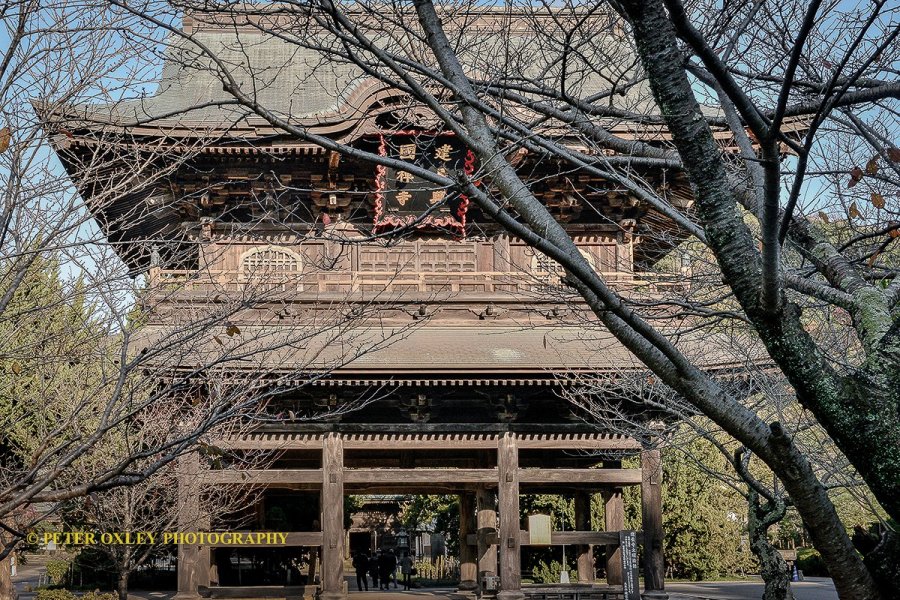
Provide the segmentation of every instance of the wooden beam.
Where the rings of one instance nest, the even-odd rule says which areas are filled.
[[[283,547],[316,547],[322,545],[323,536],[322,532],[285,532],[286,538],[285,543],[259,544],[253,544],[253,547],[268,547],[272,546]],[[236,544],[221,542],[207,544],[208,547],[216,548],[223,547],[244,547]],[[250,532],[237,531],[233,532],[227,532],[228,534],[237,533],[248,533]]]
[[[553,531],[551,535],[550,545],[592,545],[619,546],[619,532],[611,531]],[[529,539],[529,532],[522,529],[519,533],[519,545],[531,545]],[[495,544],[499,542],[499,536],[495,533],[490,533],[482,537],[487,544]],[[477,534],[469,534],[466,539],[468,545],[476,545],[480,540]]]
[[[478,588],[477,561],[477,547],[466,544],[461,544],[459,554],[460,581],[458,587],[459,592],[472,592]],[[461,539],[467,539],[470,534],[476,531],[475,496],[473,492],[459,494],[459,519],[460,527],[459,531]]]
[[[645,592],[654,597],[656,592],[663,597],[665,568],[663,553],[663,532],[661,486],[663,473],[661,459],[661,452],[657,449],[644,449],[641,454],[641,464],[643,475],[641,486],[642,527],[644,536],[644,574]]]
[[[621,487],[603,492],[603,497],[605,501],[605,527],[607,531],[619,531],[624,529],[624,508],[623,497]],[[617,544],[606,546],[606,561],[607,583],[611,585],[622,585],[623,581],[622,560],[621,550]]]
[[[497,469],[449,469],[427,468],[412,468],[404,469],[398,468],[396,469],[368,469],[362,470],[344,469],[344,482],[348,484],[375,484],[379,483],[390,484],[407,484],[412,485],[434,483],[464,483],[475,484],[496,482],[498,475]]]
[[[323,538],[321,547],[322,567],[322,600],[342,600],[346,595],[344,591],[344,521],[343,452],[341,435],[332,433],[325,437],[322,462],[324,475],[321,496],[321,523]]]
[[[498,559],[497,555],[498,549],[496,541],[498,532],[497,527],[496,496],[495,491],[479,485],[476,492],[476,508],[477,512],[476,525],[478,578],[479,586],[483,585],[484,577],[489,575],[494,577],[497,573]],[[489,535],[493,535],[495,541],[492,543],[486,540]]]
[[[519,482],[526,483],[584,484],[625,485],[637,485],[641,483],[641,469],[604,469],[519,469]]]
[[[235,484],[258,485],[298,484],[309,484],[320,485],[323,480],[323,469],[261,469],[233,470],[223,469],[221,470],[208,471],[200,475],[200,479],[203,484]]]
[[[521,539],[519,526],[520,520],[519,475],[519,459],[516,435],[508,432],[501,438],[498,450],[498,458],[499,534],[499,546],[500,550],[499,571],[501,590],[498,594],[498,600],[521,600],[525,597],[521,590],[521,560],[520,555]]]
[[[591,531],[591,496],[589,492],[585,491],[577,491],[574,497],[574,506],[575,528],[579,531]],[[578,583],[593,583],[595,576],[595,572],[593,556],[593,547],[589,544],[582,543],[577,546],[577,569]]]

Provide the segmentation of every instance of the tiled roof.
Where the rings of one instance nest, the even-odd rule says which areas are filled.
[[[554,326],[550,327],[474,326],[361,327],[318,331],[307,328],[284,326],[243,326],[239,333],[228,336],[225,331],[211,330],[189,340],[183,339],[184,327],[149,326],[142,331],[137,349],[159,350],[159,356],[150,356],[148,360],[169,366],[218,365],[235,370],[277,374],[331,370],[341,376],[414,377],[418,375],[497,376],[507,374],[535,376],[550,376],[561,373],[643,369],[641,363],[607,331],[599,327]],[[744,364],[747,350],[735,349],[727,336],[693,331],[681,337],[671,336],[682,352],[705,368],[727,368]]]

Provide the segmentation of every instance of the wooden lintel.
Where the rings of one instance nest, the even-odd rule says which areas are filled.
[[[272,547],[276,546],[281,547],[310,547],[321,546],[323,537],[321,532],[286,532],[286,541],[283,543],[277,543],[267,544],[265,543],[253,544],[253,547],[261,546]],[[244,544],[238,544],[232,543],[234,536],[230,536],[223,542],[206,544],[207,546],[215,548],[222,547],[244,547]],[[250,533],[248,532],[229,532],[229,534],[236,533]]]
[[[298,450],[309,449],[314,450],[323,448],[322,435],[302,436],[280,435],[269,435],[257,437],[250,436],[232,439],[215,440],[211,445],[225,449],[236,450]]]
[[[361,450],[388,449],[442,450],[453,449],[497,449],[497,437],[488,436],[449,435],[382,435],[348,436],[344,442],[344,449]]]
[[[548,435],[546,436],[532,436],[520,438],[518,442],[519,449],[572,449],[595,450],[638,450],[642,447],[637,441],[631,438],[607,436],[558,436]]]
[[[619,546],[619,532],[581,531],[553,531],[551,535],[551,545],[584,545]],[[484,541],[488,544],[497,544],[499,540],[496,532],[484,534]],[[529,531],[523,530],[520,533],[520,545],[530,545]],[[466,539],[468,545],[478,545],[478,534],[469,534]],[[643,542],[642,534],[638,532],[638,543]]]
[[[566,484],[576,483],[580,485],[591,484],[598,484],[622,486],[629,485],[639,485],[641,481],[641,469],[616,469],[612,468],[592,469],[519,469],[519,480],[523,483],[545,483]]]
[[[258,485],[298,484],[321,484],[323,480],[322,469],[290,470],[286,469],[242,470],[222,470],[208,471],[200,476],[203,484],[235,484]]]
[[[377,469],[373,468],[364,470],[344,469],[344,482],[348,484],[375,484],[379,483],[390,484],[455,483],[496,483],[498,476],[497,469],[474,469],[405,468],[393,468]]]

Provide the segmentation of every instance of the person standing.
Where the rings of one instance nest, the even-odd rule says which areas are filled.
[[[403,578],[404,590],[410,590],[411,584],[411,578],[413,570],[413,561],[408,553],[405,553],[399,561],[401,573]]]
[[[368,564],[369,568],[369,572],[372,578],[373,589],[377,587],[381,589],[379,585],[380,556],[381,553],[380,550],[377,554],[373,554],[369,559]]]
[[[384,551],[379,556],[378,563],[379,581],[380,585],[378,589],[385,590],[389,589],[390,574],[392,569],[392,565],[396,565],[395,560],[392,560],[392,554],[388,551]]]
[[[356,572],[356,577],[358,590],[362,592],[365,587],[365,591],[368,591],[368,579],[369,559],[366,553],[360,552],[353,557],[352,565]]]

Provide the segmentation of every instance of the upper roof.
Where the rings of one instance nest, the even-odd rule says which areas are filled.
[[[166,40],[162,73],[155,95],[112,103],[73,106],[58,118],[83,120],[86,127],[123,126],[138,134],[164,130],[168,136],[205,135],[228,130],[230,137],[257,138],[282,133],[244,107],[235,106],[233,97],[223,89],[221,70],[226,70],[243,92],[253,95],[263,107],[297,124],[345,142],[375,131],[374,118],[381,112],[409,106],[409,100],[401,91],[366,73],[344,55],[333,34],[324,34],[312,18],[293,15],[290,19],[256,8],[254,13],[195,13],[185,19],[183,32]],[[605,101],[634,116],[650,113],[654,105],[630,43],[610,15],[554,12],[528,15],[492,10],[446,13],[442,22],[471,76],[486,81],[533,82],[555,91],[586,99],[613,92]],[[371,14],[350,14],[379,48],[434,69],[435,60],[416,32],[415,17],[408,31],[388,19],[376,20]],[[620,128],[644,131],[637,118],[624,120]],[[648,131],[654,138],[661,132],[656,125]],[[412,118],[423,118],[422,111],[413,109]]]

